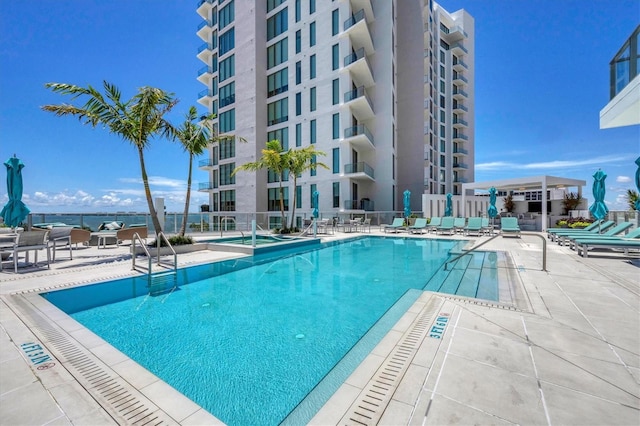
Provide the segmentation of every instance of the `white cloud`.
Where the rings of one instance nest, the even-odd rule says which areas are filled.
[[[618,183],[629,183],[631,182],[631,178],[627,176],[617,176],[616,181]]]
[[[476,170],[486,171],[512,169],[517,170],[547,170],[566,169],[580,167],[606,164],[627,161],[633,157],[632,155],[619,155],[615,156],[603,156],[577,160],[558,160],[545,162],[525,163],[501,162],[503,161],[483,163],[479,163],[475,165]]]

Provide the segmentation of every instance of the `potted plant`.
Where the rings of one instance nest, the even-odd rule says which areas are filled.
[[[503,199],[503,204],[504,208],[508,213],[512,213],[514,211],[515,207],[515,202],[513,201],[513,197],[511,193],[504,198]]]

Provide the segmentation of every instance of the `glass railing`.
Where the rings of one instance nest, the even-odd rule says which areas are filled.
[[[465,97],[468,97],[468,94],[464,91],[458,88],[455,88],[453,92],[454,95],[459,94]]]
[[[217,161],[215,161],[211,159],[204,159],[199,161],[199,167],[210,167],[216,165],[217,165]]]
[[[361,86],[356,89],[349,91],[344,94],[344,101],[345,103],[350,102],[350,101],[364,96],[366,100],[370,102],[366,92],[364,86]]]
[[[455,119],[453,122],[453,124],[461,124],[465,126],[468,126],[468,122],[464,121],[466,120],[459,119]]]
[[[459,65],[466,69],[468,69],[468,68],[467,64],[463,61],[459,59],[455,60],[454,60],[453,64],[454,66]]]
[[[461,148],[454,148],[453,151],[454,154],[461,154],[468,155],[468,150]]]
[[[374,179],[374,170],[371,166],[364,162],[356,162],[358,163],[345,164],[344,169],[344,174],[364,173]]]
[[[468,112],[468,108],[465,106],[459,103],[455,103],[453,106],[454,111],[455,110],[458,109],[462,110],[466,112]]]
[[[351,54],[346,56],[344,59],[344,67],[346,67],[351,64],[365,57],[365,53],[364,48],[360,48],[355,52]]]
[[[344,129],[344,138],[347,139],[356,136],[361,135],[365,135],[369,139],[372,144],[375,144],[374,139],[372,135],[366,126],[361,125],[354,126]]]
[[[455,80],[461,80],[465,82],[466,83],[468,83],[468,79],[463,76],[459,74],[455,74],[453,78]]]
[[[198,0],[197,5],[197,7],[199,7],[204,4],[206,3],[210,4],[214,4],[216,0]]]
[[[374,201],[364,198],[360,200],[345,200],[343,203],[343,208],[346,210],[357,210],[374,211]]]
[[[200,191],[204,191],[213,189],[218,188],[218,184],[215,182],[200,182],[199,185],[199,189]]]
[[[214,95],[213,94],[211,90],[206,89],[201,91],[198,94],[198,99],[208,96],[210,97]]]
[[[451,46],[451,49],[453,49],[457,48],[461,50],[466,53],[468,53],[468,51],[461,42],[458,42]]]
[[[198,49],[198,53],[200,53],[205,50],[209,49],[213,49],[213,45],[210,43],[206,43],[206,42],[201,45],[200,45]]]
[[[465,135],[460,133],[454,133],[453,138],[456,139],[468,140],[468,136]]]
[[[198,70],[198,76],[200,76],[203,74],[208,73],[212,73],[213,71],[212,67],[208,66],[204,66]]]
[[[199,24],[197,28],[197,32],[198,31],[203,28],[208,26],[209,27],[213,26],[212,25],[211,21],[205,20]]]
[[[468,165],[464,163],[458,162],[454,162],[453,165],[454,168],[457,168],[468,169]]]
[[[344,22],[344,26],[343,27],[344,31],[348,30],[351,27],[357,23],[365,18],[365,16],[364,9],[361,9],[361,10],[357,12],[351,17]]]

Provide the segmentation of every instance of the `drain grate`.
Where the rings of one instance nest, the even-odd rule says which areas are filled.
[[[362,425],[372,425],[378,423],[398,386],[430,329],[436,315],[444,303],[443,299],[436,297],[431,297],[427,304],[414,322],[385,360],[374,376],[367,384],[361,392],[358,398],[351,406],[339,424]]]
[[[32,330],[47,348],[60,362],[69,373],[83,386],[99,405],[113,417],[117,423],[142,426],[174,425],[178,423],[166,414],[107,366],[100,361],[89,351],[81,346],[65,333],[54,326],[36,310],[21,296],[12,296],[12,300],[29,322]]]

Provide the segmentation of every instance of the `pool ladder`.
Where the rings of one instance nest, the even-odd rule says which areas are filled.
[[[153,296],[169,292],[173,292],[177,287],[177,253],[168,240],[164,233],[160,232],[156,238],[157,246],[157,265],[172,270],[154,274],[152,269],[153,257],[150,253],[148,247],[144,244],[142,244],[142,240],[136,232],[132,239],[132,269],[137,270],[136,265],[137,243],[139,243],[147,257],[148,261],[147,271],[149,295]],[[161,242],[164,241],[173,258],[173,264],[161,262]]]

